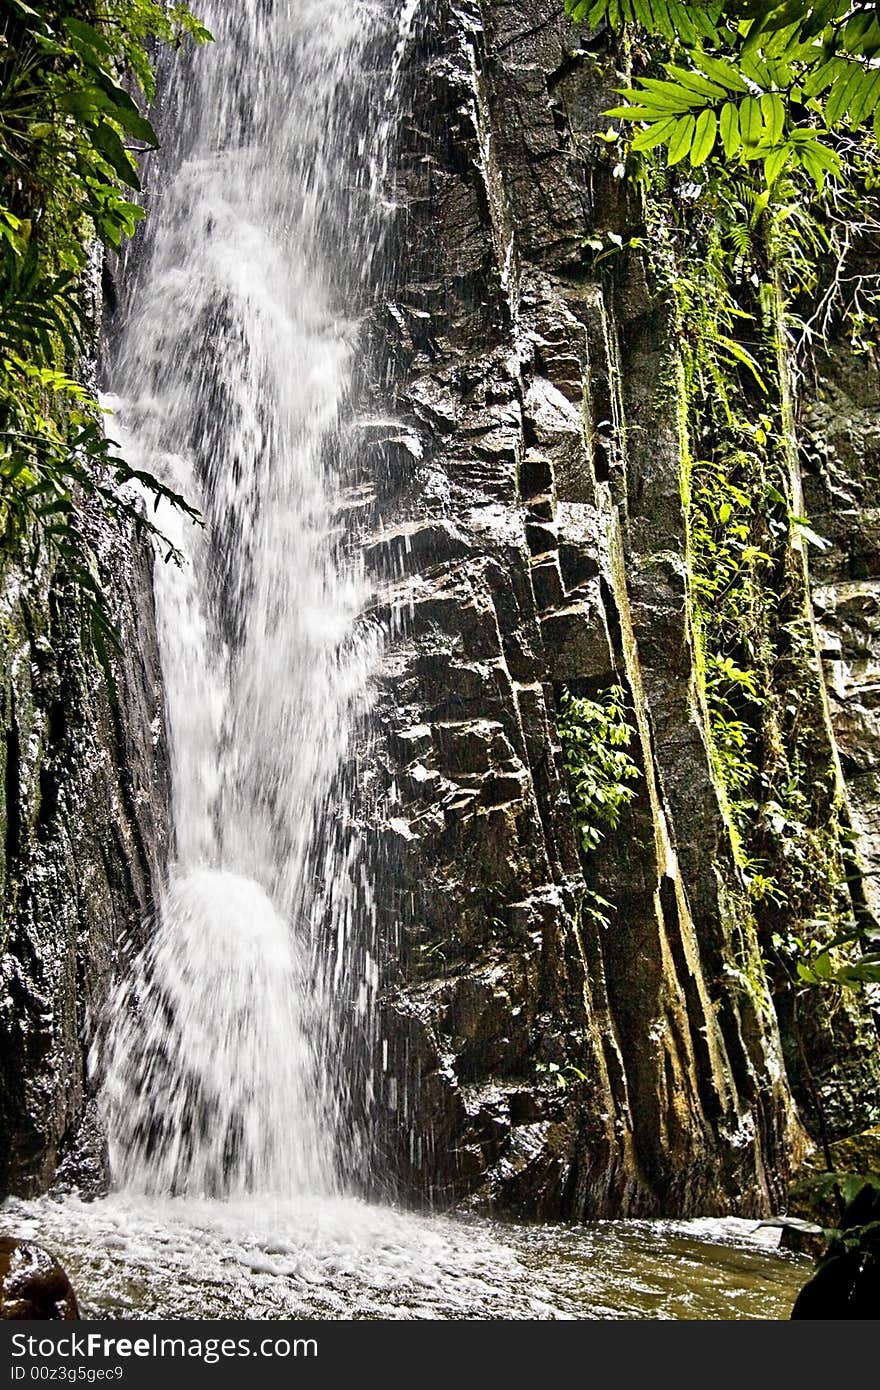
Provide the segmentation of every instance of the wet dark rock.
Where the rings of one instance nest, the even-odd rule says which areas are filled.
[[[75,593],[56,576],[44,575],[30,584],[8,570],[1,583],[4,638],[0,675],[0,764],[5,780],[5,822],[0,848],[0,1191],[33,1194],[47,1189],[62,1164],[66,1185],[99,1192],[106,1172],[103,1134],[97,1116],[80,1131],[90,1092],[85,1056],[90,1028],[99,1022],[111,987],[125,957],[142,939],[168,849],[167,769],[163,744],[163,706],[153,614],[151,560],[135,542],[96,522],[94,543],[101,560],[108,600],[120,628],[121,650],[113,659],[116,691],[113,697],[95,659],[83,651],[81,615]]]
[[[792,1319],[880,1319],[880,1191],[866,1186],[846,1207],[838,1223],[843,1237],[832,1240],[815,1273],[798,1295],[791,1313]]]
[[[74,1320],[80,1317],[76,1296],[67,1275],[51,1254],[41,1246],[31,1242],[8,1237],[0,1237],[0,1320]]]
[[[627,251],[613,275],[597,276],[583,239],[598,228],[629,234],[640,217],[593,137],[620,81],[612,51],[587,53],[553,0],[441,2],[427,14],[406,62],[411,109],[401,132],[397,224],[389,299],[430,314],[430,342],[404,313],[381,315],[388,351],[381,371],[401,420],[417,420],[423,453],[408,482],[383,494],[374,543],[394,552],[394,610],[402,616],[386,658],[384,779],[394,802],[380,856],[386,883],[382,936],[395,943],[385,985],[383,1089],[400,1191],[416,1199],[461,1197],[514,1211],[574,1215],[779,1209],[805,1141],[783,1063],[783,1041],[765,988],[744,981],[743,957],[761,981],[760,948],[709,755],[688,615],[678,340],[668,307],[652,290],[641,255]],[[639,795],[584,871],[576,836],[555,712],[561,685],[590,694],[621,684],[633,709]],[[855,593],[836,596],[842,623],[872,623]],[[606,926],[592,910],[587,887],[612,903]],[[866,1086],[848,1073],[854,1112],[865,1107]]]
[[[880,1252],[869,1256],[841,1249],[824,1262],[798,1296],[791,1314],[792,1319],[880,1319]]]
[[[550,678],[557,682],[570,684],[585,680],[594,680],[613,676],[615,667],[605,612],[596,583],[595,588],[592,594],[574,603],[564,603],[555,612],[542,616],[541,627],[543,640],[550,659]]]
[[[880,728],[877,717],[876,664],[880,586],[880,558],[875,501],[880,468],[880,382],[874,358],[853,352],[848,339],[832,337],[816,357],[813,389],[801,391],[798,418],[804,504],[812,528],[826,544],[806,547],[802,560],[811,590],[819,654],[825,679],[827,710],[822,713],[833,733],[846,819],[851,827],[854,853],[848,864],[852,912],[866,930],[875,930],[880,917]],[[880,1122],[880,1072],[876,1050],[880,1011],[865,1009],[855,993],[847,990],[835,1010],[805,1010],[801,1022],[802,1048],[790,1040],[791,1030],[783,1013],[786,1063],[809,1125],[818,1132],[817,1099],[831,1140],[844,1139]],[[809,1077],[803,1066],[804,1049],[809,1062]]]
[[[880,374],[873,356],[853,353],[846,335],[831,340],[817,357],[814,390],[803,393],[799,416],[804,503],[812,529],[828,543],[809,548],[806,558],[828,700],[828,717],[834,736],[855,853],[849,865],[853,909],[864,927],[875,930],[880,917],[880,729],[876,656],[880,639],[880,529],[876,504],[880,472]],[[843,1139],[880,1122],[880,1074],[876,1057],[880,1013],[875,1004],[873,1017],[859,1009],[856,997],[845,997],[834,1012],[808,1012],[803,1022],[812,1075],[810,1086],[801,1084],[805,1112],[815,1124],[813,1090],[818,1091],[831,1139]],[[800,1081],[800,1054],[791,1047],[786,1058],[792,1075]]]

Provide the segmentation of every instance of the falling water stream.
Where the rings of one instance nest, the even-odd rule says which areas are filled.
[[[129,454],[201,507],[204,531],[170,518],[185,564],[158,568],[156,601],[171,750],[176,856],[153,938],[123,986],[104,1045],[112,1169],[128,1190],[199,1195],[333,1192],[345,1175],[358,1137],[346,1125],[345,1012],[367,1009],[375,973],[368,954],[370,904],[355,829],[344,822],[352,731],[367,709],[378,634],[357,618],[367,599],[364,575],[338,521],[347,475],[346,407],[356,326],[348,317],[381,230],[375,189],[382,175],[384,129],[368,84],[367,53],[390,18],[364,4],[248,1],[207,8],[216,43],[196,56],[166,118],[171,152],[161,173],[152,242],[112,371],[117,415]]]
[[[371,1086],[364,1068],[352,1068],[346,1041],[355,1018],[363,1035],[377,981],[371,945],[371,891],[356,828],[347,815],[359,733],[367,722],[381,635],[361,618],[369,592],[356,547],[342,522],[351,458],[346,420],[357,351],[357,314],[375,286],[383,216],[381,194],[394,131],[395,70],[416,8],[413,0],[212,0],[198,9],[218,41],[178,68],[160,115],[165,139],[146,243],[110,368],[113,430],[134,465],[149,469],[202,510],[202,530],[168,510],[159,519],[186,562],[156,566],[157,615],[168,712],[176,850],[148,946],[134,961],[95,1046],[109,1131],[114,1193],[102,1202],[52,1197],[6,1205],[18,1231],[49,1243],[68,1267],[87,1311],[97,1316],[785,1317],[803,1276],[802,1263],[772,1249],[773,1237],[747,1222],[600,1223],[583,1228],[501,1226],[477,1217],[416,1217],[349,1196],[366,1151],[351,1117],[367,1108],[351,1086]]]

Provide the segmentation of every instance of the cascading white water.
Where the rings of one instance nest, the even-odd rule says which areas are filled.
[[[357,330],[347,316],[373,262],[379,232],[378,196],[391,120],[373,99],[366,58],[393,20],[408,24],[413,4],[401,14],[358,0],[214,0],[198,9],[217,40],[174,77],[162,124],[168,148],[151,217],[150,245],[112,373],[116,432],[132,462],[152,471],[202,509],[206,524],[201,534],[171,514],[160,517],[188,564],[157,566],[157,612],[168,712],[177,853],[152,939],[121,988],[104,1051],[112,1169],[117,1182],[136,1191],[193,1195],[332,1190],[340,1178],[338,1152],[348,1100],[339,1056],[345,1012],[367,1011],[377,972],[369,953],[370,890],[345,806],[354,732],[368,708],[378,634],[357,618],[368,596],[364,576],[338,518],[346,474],[344,414]]]
[[[223,1193],[267,1187],[292,1193],[325,1182],[314,1104],[314,1086],[302,1015],[295,1012],[308,986],[287,925],[257,882],[225,870],[201,868],[177,873],[163,900],[161,925],[154,941],[137,962],[128,990],[137,1000],[137,1014],[123,1004],[113,1028],[108,1094],[113,1122],[111,1129],[114,1169],[128,1184],[159,1192]]]

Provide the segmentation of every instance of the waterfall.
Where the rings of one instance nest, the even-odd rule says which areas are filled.
[[[123,1188],[160,1195],[331,1192],[343,1183],[359,1145],[347,1117],[365,1101],[349,1095],[344,1041],[354,1018],[368,1014],[378,974],[371,950],[372,891],[357,828],[349,815],[355,740],[368,715],[380,634],[361,618],[370,588],[343,516],[351,463],[346,415],[358,340],[357,314],[371,291],[381,234],[381,193],[393,123],[387,74],[397,25],[397,57],[414,5],[393,14],[361,0],[215,0],[198,8],[217,41],[175,68],[161,115],[164,149],[141,269],[109,371],[114,432],[135,464],[153,472],[202,510],[203,531],[162,510],[159,521],[186,561],[156,565],[156,600],[170,739],[176,853],[151,937],[118,992],[102,1050],[113,1175]]]

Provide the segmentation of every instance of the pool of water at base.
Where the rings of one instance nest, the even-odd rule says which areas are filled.
[[[41,1242],[59,1258],[78,1292],[84,1316],[96,1318],[341,1319],[786,1319],[811,1262],[778,1249],[778,1230],[739,1218],[601,1221],[583,1225],[521,1225],[472,1216],[417,1215],[348,1198],[236,1201],[149,1200],[120,1195],[89,1203],[69,1196],[7,1201],[2,1209],[4,1231]]]

